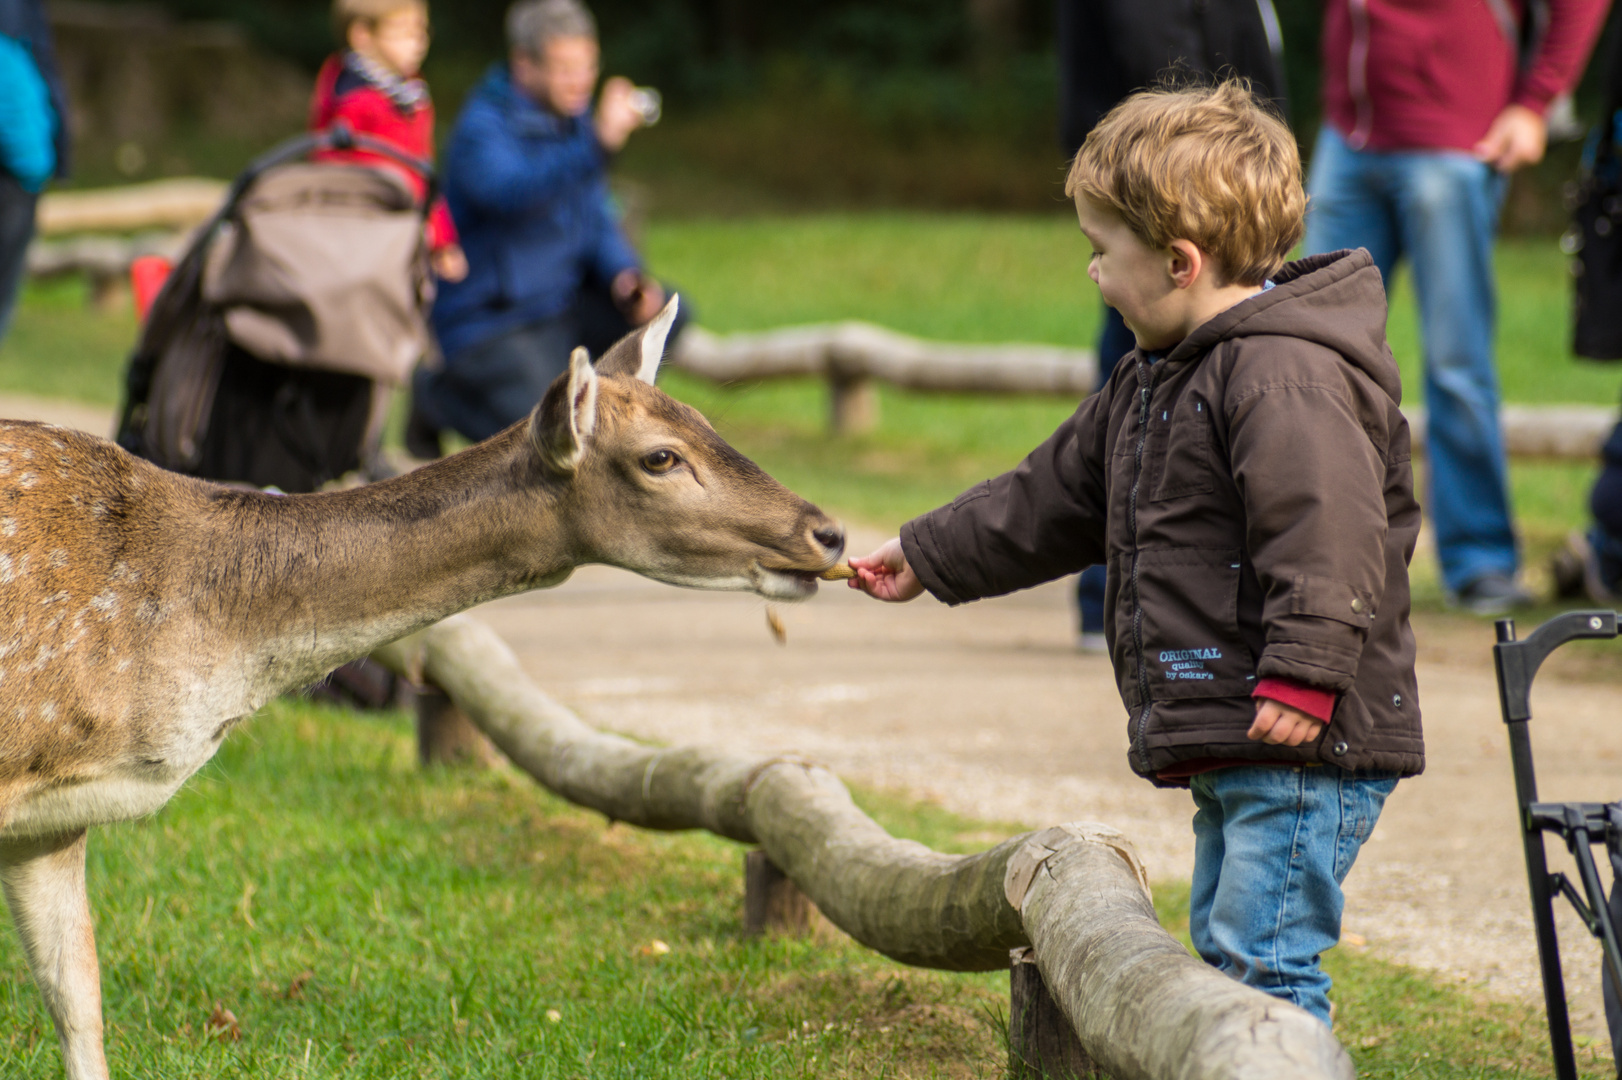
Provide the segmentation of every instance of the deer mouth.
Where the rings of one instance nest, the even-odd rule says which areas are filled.
[[[767,599],[789,601],[803,600],[815,595],[818,589],[818,571],[767,567],[756,563],[755,585],[756,592]]]

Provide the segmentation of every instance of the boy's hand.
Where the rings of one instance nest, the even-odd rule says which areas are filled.
[[[858,589],[877,599],[892,602],[910,601],[923,593],[924,589],[920,581],[907,564],[899,538],[893,538],[865,558],[853,557],[848,562],[858,575],[848,582],[849,588]]]
[[[1247,734],[1249,739],[1263,741],[1270,744],[1294,747],[1316,739],[1324,727],[1323,722],[1287,705],[1267,698],[1257,698],[1255,719]]]

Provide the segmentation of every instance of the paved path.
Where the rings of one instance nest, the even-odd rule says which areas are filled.
[[[1078,819],[1106,820],[1134,836],[1155,879],[1187,879],[1192,861],[1187,792],[1157,790],[1129,773],[1126,722],[1106,659],[1072,649],[1067,590],[1058,585],[951,610],[927,598],[900,607],[874,603],[840,586],[825,586],[814,601],[781,609],[789,637],[784,647],[771,640],[758,598],[675,589],[595,566],[555,589],[502,601],[481,609],[541,685],[600,727],[674,743],[712,743],[752,751],[799,749],[861,784],[908,791],[970,816],[1033,826]],[[1489,661],[1490,624],[1482,622],[1477,647],[1467,636],[1426,648],[1419,679],[1431,768],[1423,777],[1401,784],[1348,883],[1347,929],[1378,953],[1533,1001],[1539,992],[1506,748]],[[1543,797],[1601,799],[1622,795],[1622,683],[1562,683],[1545,678],[1534,698]],[[1569,918],[1562,928],[1580,1032],[1599,1034],[1597,955]],[[105,433],[108,411],[0,398],[0,416],[31,413]],[[862,552],[881,537],[856,534],[851,549]]]

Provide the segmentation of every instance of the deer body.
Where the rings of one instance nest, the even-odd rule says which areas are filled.
[[[99,983],[82,871],[86,828],[153,812],[215,753],[229,731],[275,695],[307,685],[347,660],[479,602],[564,581],[580,563],[606,562],[682,585],[753,590],[776,599],[797,599],[815,591],[814,575],[837,560],[844,538],[837,526],[728,447],[698,415],[650,386],[675,303],[648,328],[619,343],[594,370],[581,349],[530,419],[469,450],[393,480],[343,492],[292,497],[232,489],[168,473],[89,436],[43,425],[0,421],[0,878],[33,972],[55,1020],[72,1080],[103,1078]]]

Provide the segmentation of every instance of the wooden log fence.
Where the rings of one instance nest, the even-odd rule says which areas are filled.
[[[1156,922],[1142,866],[1128,840],[1108,826],[1076,823],[1018,836],[979,854],[952,857],[891,836],[856,807],[844,785],[828,770],[796,757],[749,758],[701,747],[651,747],[593,729],[534,685],[494,630],[461,614],[375,652],[373,657],[405,677],[437,685],[510,760],[552,792],[614,820],[661,831],[700,828],[762,849],[832,923],[869,948],[909,965],[958,971],[1004,969],[1014,948],[1032,946],[1040,974],[1091,1060],[1117,1080],[1296,1080],[1353,1077],[1351,1061],[1326,1027],[1303,1010],[1240,985],[1192,957]]]
[[[830,385],[830,429],[837,434],[855,434],[874,429],[880,418],[874,383],[883,382],[907,389],[969,393],[1050,395],[1078,401],[1093,391],[1097,361],[1092,351],[1037,345],[975,345],[926,341],[860,321],[792,327],[759,333],[716,335],[694,326],[682,333],[671,362],[680,369],[721,384],[789,377],[823,378]],[[1512,457],[1592,461],[1618,418],[1614,405],[1557,405],[1553,406],[1504,406],[1500,416],[1506,445]],[[1410,420],[1415,450],[1422,453],[1427,419],[1424,407],[1411,406],[1403,410]]]

